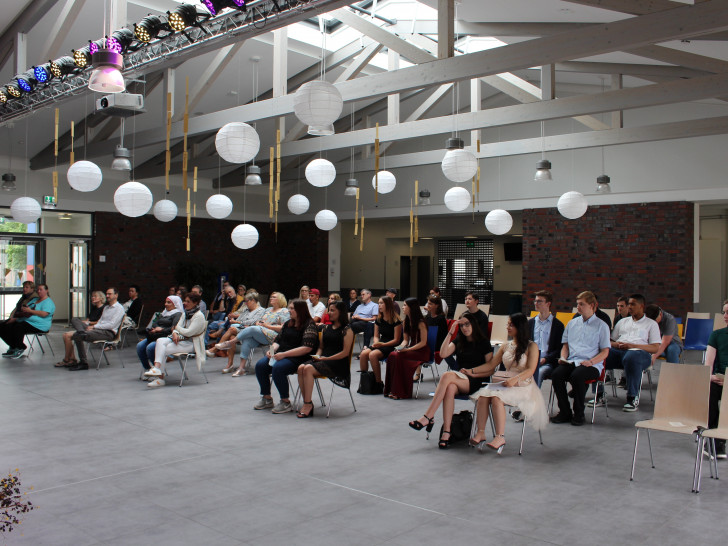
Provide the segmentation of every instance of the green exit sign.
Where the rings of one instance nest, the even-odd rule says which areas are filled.
[[[474,248],[475,246],[475,242],[473,241],[466,241],[465,243],[465,247],[468,248]]]
[[[54,196],[50,195],[45,195],[43,198],[44,205],[45,204],[56,204],[56,199]]]

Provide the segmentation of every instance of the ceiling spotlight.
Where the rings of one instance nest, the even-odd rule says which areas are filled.
[[[144,43],[147,43],[155,39],[159,35],[160,31],[166,30],[166,27],[159,16],[150,15],[143,18],[138,24],[134,23],[134,35],[137,40]]]
[[[111,165],[111,170],[126,171],[131,171],[132,167],[130,159],[131,155],[129,150],[121,145],[117,145],[113,155],[115,155]]]
[[[419,192],[419,205],[424,206],[429,205],[431,204],[430,197],[431,195],[429,190],[424,190]]]
[[[199,16],[201,15],[197,10],[196,6],[189,4],[182,4],[172,11],[168,11],[168,23],[171,29],[176,32],[182,32],[188,27],[193,26],[197,21]]]
[[[125,90],[125,84],[121,69],[123,65],[123,58],[121,54],[109,49],[98,49],[92,56],[92,62],[94,69],[90,77],[88,85],[89,89],[99,92],[119,93]]]
[[[21,91],[25,93],[29,93],[33,91],[38,82],[34,75],[34,71],[31,69],[24,73],[16,76],[15,78],[17,82],[18,86]]]
[[[4,104],[7,103],[8,99],[7,89],[4,87],[0,87],[0,104]]]
[[[344,194],[346,196],[351,196],[355,197],[357,195],[357,191],[359,187],[358,181],[353,178],[346,180],[346,188]]]
[[[88,45],[76,50],[72,50],[73,61],[78,68],[86,68],[89,64],[91,60],[90,45]]]
[[[5,88],[7,92],[8,98],[19,98],[22,94],[22,93],[18,85],[17,81],[14,80],[7,84]]]
[[[120,54],[124,54],[130,47],[134,39],[134,35],[133,31],[127,28],[123,28],[113,32],[110,37],[106,37],[106,48],[114,51]]]
[[[596,192],[600,194],[604,194],[611,193],[610,181],[610,177],[607,175],[601,175],[597,177],[597,181]]]
[[[247,167],[246,172],[245,185],[261,185],[262,183],[261,175],[261,168],[255,165],[251,165]]]
[[[538,182],[543,181],[552,181],[552,176],[550,170],[552,166],[549,160],[542,159],[537,162],[537,170],[534,177],[534,181]]]
[[[246,0],[199,0],[208,10],[213,16],[218,15],[223,9],[228,7],[244,11],[246,11]]]
[[[54,78],[60,78],[66,75],[74,73],[78,70],[73,58],[69,56],[65,56],[50,62],[50,72]]]
[[[38,83],[45,83],[54,77],[50,69],[50,60],[49,62],[38,66],[34,66],[33,69],[34,76]]]
[[[16,190],[16,184],[15,182],[16,178],[14,174],[10,173],[6,173],[2,175],[2,184],[0,187],[3,190],[7,192],[11,192]]]

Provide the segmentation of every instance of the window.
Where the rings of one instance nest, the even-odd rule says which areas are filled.
[[[479,303],[492,305],[493,279],[493,240],[479,240],[458,239],[454,240],[438,240],[438,284],[443,298],[451,305],[463,302],[467,292],[471,291],[479,295]]]

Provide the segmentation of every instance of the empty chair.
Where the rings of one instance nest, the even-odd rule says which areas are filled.
[[[490,334],[491,345],[499,345],[507,341],[508,341],[507,327],[508,319],[508,315],[489,315],[489,322],[493,324]]]
[[[687,323],[686,328],[683,353],[681,355],[681,362],[684,362],[685,354],[688,350],[702,351],[702,362],[705,363],[705,353],[710,335],[713,331],[713,320],[710,318],[692,318]]]
[[[707,366],[685,365],[670,363],[664,363],[661,368],[660,379],[658,385],[653,419],[635,422],[636,433],[630,482],[634,476],[640,430],[646,429],[652,467],[655,468],[651,443],[650,430],[654,430],[689,435],[698,434],[698,427],[707,428],[708,412],[710,370]],[[694,462],[694,490],[698,464],[697,458]]]
[[[717,330],[726,327],[726,324],[724,320],[724,315],[721,313],[715,313],[714,316],[713,326],[713,330]]]

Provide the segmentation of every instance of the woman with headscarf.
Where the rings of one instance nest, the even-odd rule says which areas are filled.
[[[156,344],[156,340],[170,335],[179,320],[185,311],[183,307],[181,298],[175,295],[171,295],[166,298],[164,305],[164,311],[156,313],[145,330],[146,338],[138,343],[136,349],[140,362],[145,371],[151,369],[150,360],[154,359]]]

